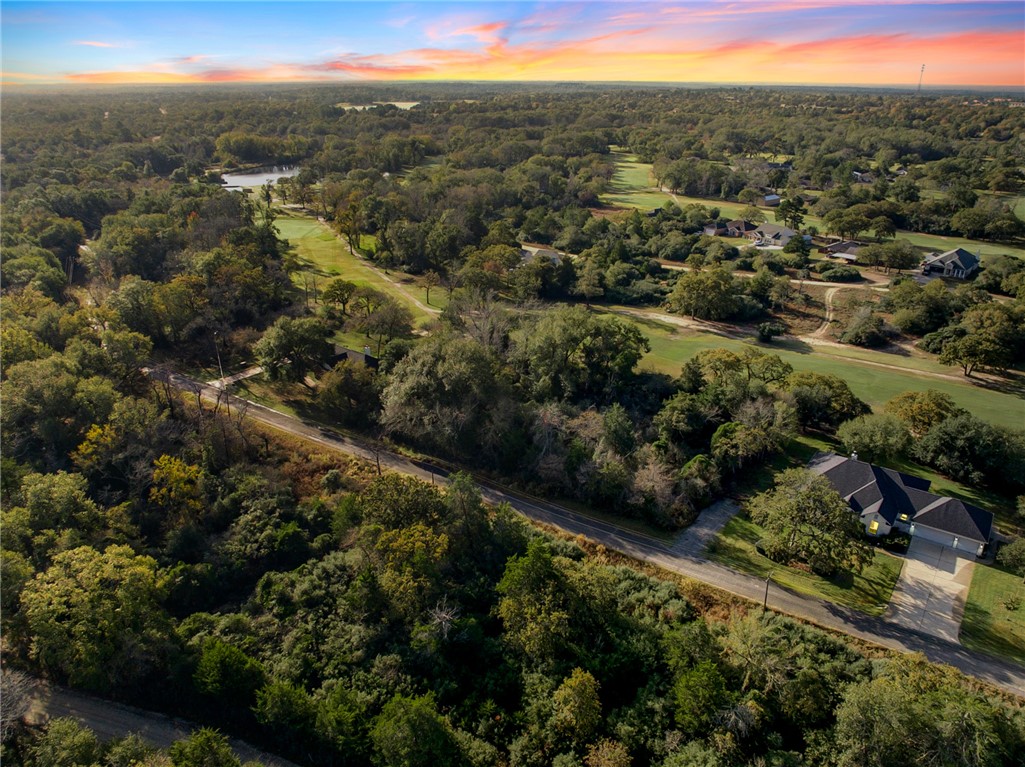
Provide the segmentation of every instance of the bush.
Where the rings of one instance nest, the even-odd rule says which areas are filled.
[[[785,332],[785,328],[781,323],[773,321],[765,322],[758,325],[757,330],[758,340],[769,344],[775,336],[781,335]]]
[[[855,282],[863,279],[860,271],[854,267],[846,266],[838,266],[823,271],[820,276],[823,281],[832,282]]]
[[[854,319],[839,339],[843,343],[867,347],[876,347],[885,344],[888,339],[887,334],[882,317],[868,310],[860,312]]]

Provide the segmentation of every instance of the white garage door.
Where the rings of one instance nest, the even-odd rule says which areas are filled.
[[[978,551],[979,543],[971,540],[958,538],[950,533],[921,525],[914,525],[914,537],[954,548],[958,551],[967,553],[972,555],[976,555]]]

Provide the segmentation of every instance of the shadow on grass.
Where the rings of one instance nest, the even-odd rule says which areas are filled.
[[[965,647],[986,653],[1002,659],[1010,658],[1025,665],[1025,649],[1019,644],[1004,638],[997,623],[989,612],[978,605],[969,602],[965,607],[961,625],[960,640]]]
[[[980,388],[998,392],[1025,399],[1025,377],[1015,374],[1009,374],[1005,377],[999,379],[966,377],[965,381]]]
[[[810,344],[793,337],[786,337],[773,342],[773,346],[783,350],[800,354],[809,354],[813,353],[814,349]]]

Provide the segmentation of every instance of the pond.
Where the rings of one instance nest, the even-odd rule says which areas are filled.
[[[239,173],[221,173],[226,189],[237,189],[262,187],[266,182],[275,183],[278,179],[297,175],[301,169],[297,166],[275,166]]]

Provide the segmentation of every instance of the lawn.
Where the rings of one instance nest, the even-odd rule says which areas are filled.
[[[274,221],[283,238],[287,239],[294,248],[302,268],[293,273],[293,281],[300,288],[304,288],[304,278],[315,277],[318,282],[318,289],[333,277],[341,276],[359,285],[372,287],[391,296],[407,307],[413,314],[415,324],[421,325],[434,319],[435,315],[422,309],[410,296],[414,296],[422,303],[426,303],[424,290],[410,276],[396,273],[392,279],[363,259],[350,253],[344,242],[324,224],[312,218],[293,216],[281,216]],[[439,308],[445,296],[443,289],[435,288],[431,296],[431,304]],[[365,240],[361,245],[372,247],[374,243]],[[401,289],[396,285],[396,281],[402,283]]]
[[[764,535],[761,528],[739,514],[730,521],[708,548],[709,559],[739,571],[763,578],[770,574],[772,585],[849,607],[870,615],[880,615],[885,611],[902,565],[902,560],[880,550],[875,550],[872,562],[859,574],[844,573],[830,579],[778,564],[757,552],[755,544]]]
[[[831,347],[810,346],[801,342],[776,342],[768,345],[724,337],[713,333],[681,328],[655,319],[638,319],[616,315],[634,321],[649,340],[651,351],[641,360],[640,367],[677,376],[683,363],[704,349],[725,348],[737,352],[746,347],[754,345],[769,353],[777,354],[797,370],[836,375],[846,380],[855,394],[877,410],[891,398],[905,391],[935,389],[948,394],[956,403],[979,417],[994,423],[1007,423],[1009,414],[1022,412],[1025,407],[1021,398],[1012,393],[987,388],[972,382],[921,376],[916,371],[934,369],[926,361],[892,355]],[[907,372],[871,365],[870,360],[907,368]],[[944,372],[956,375],[957,369],[937,367]]]
[[[1025,663],[1025,588],[1020,577],[993,566],[976,564],[961,626],[960,638],[965,647]],[[1008,599],[1017,597],[1022,605],[1011,611],[1005,603]]]
[[[612,157],[616,165],[616,171],[611,184],[611,193],[604,195],[603,202],[608,205],[617,207],[651,209],[660,207],[671,199],[668,195],[656,189],[651,174],[651,164],[639,162],[634,155],[623,152],[613,152]]]

